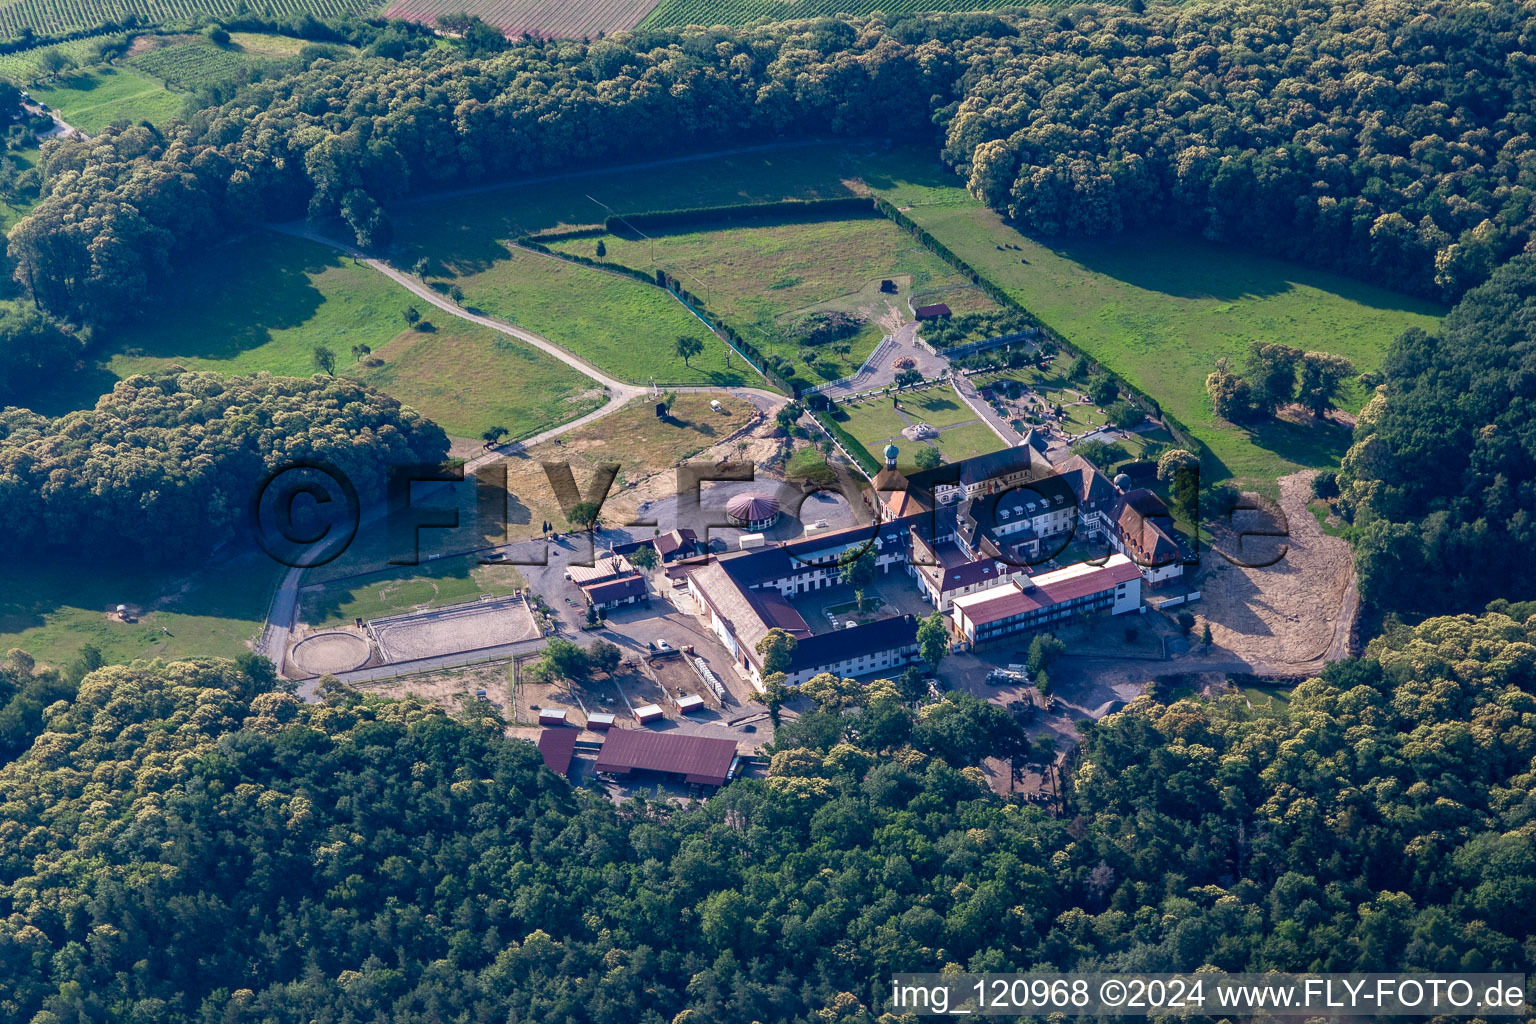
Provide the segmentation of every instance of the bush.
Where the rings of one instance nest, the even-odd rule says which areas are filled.
[[[818,346],[856,335],[867,321],[857,314],[840,311],[823,311],[806,314],[795,319],[787,327],[788,333],[803,345]]]
[[[1330,499],[1336,497],[1340,494],[1340,489],[1338,484],[1337,475],[1334,471],[1324,471],[1318,473],[1312,480],[1312,489],[1314,496],[1320,499]]]

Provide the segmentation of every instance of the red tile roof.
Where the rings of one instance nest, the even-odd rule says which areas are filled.
[[[625,774],[633,770],[655,771],[683,775],[687,782],[718,786],[724,784],[737,750],[735,740],[629,729],[614,729],[607,734],[597,760],[596,769],[601,772]]]
[[[565,777],[568,773],[579,733],[576,729],[562,728],[560,729],[545,729],[539,735],[537,746],[547,768]]]
[[[1016,583],[1001,585],[963,600],[962,610],[965,617],[978,626],[1078,598],[1112,589],[1119,584],[1138,578],[1141,573],[1135,564],[1121,557],[1113,557],[1109,565],[1075,573],[1065,570],[1038,576],[1033,587]]]

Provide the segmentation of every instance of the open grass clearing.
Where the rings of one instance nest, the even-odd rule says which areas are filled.
[[[514,565],[482,565],[474,555],[441,558],[418,566],[401,566],[305,586],[301,592],[299,620],[313,627],[351,624],[356,617],[367,620],[421,609],[442,607],[474,601],[482,597],[508,595],[517,592],[526,582]]]
[[[906,302],[907,291],[957,283],[962,278],[892,222],[875,215],[825,221],[733,226],[639,237],[612,234],[553,243],[552,249],[592,257],[599,242],[605,246],[607,260],[650,273],[659,268],[673,274],[709,307],[765,352],[783,356],[807,368],[801,374],[815,381],[848,375],[861,364],[885,333],[893,333],[911,317]],[[864,317],[869,328],[841,342],[803,349],[791,329],[793,320],[804,313],[833,309]],[[880,291],[882,280],[892,280],[895,292]]]
[[[458,278],[466,305],[533,331],[566,348],[618,378],[638,383],[738,385],[764,385],[763,379],[685,307],[663,289],[614,273],[585,267],[539,253],[513,248],[506,257],[480,272]],[[675,352],[678,337],[692,338],[703,344],[703,352],[686,361]]]
[[[1044,244],[1020,234],[968,194],[954,175],[915,151],[899,151],[860,159],[864,181],[1068,340],[1152,396],[1190,428],[1209,448],[1208,476],[1270,480],[1299,468],[1335,466],[1348,441],[1347,431],[1279,421],[1248,430],[1215,419],[1203,381],[1220,355],[1240,363],[1251,340],[1273,341],[1346,355],[1362,370],[1378,369],[1389,342],[1407,327],[1434,328],[1444,308],[1342,277],[1202,240],[1149,232],[1102,239]],[[1364,396],[1354,389],[1345,404],[1356,408]]]
[[[165,124],[182,115],[184,97],[168,88],[159,78],[130,67],[99,66],[65,73],[56,81],[35,85],[28,90],[32,98],[56,110],[66,122],[86,133],[94,135],[117,121],[146,121],[158,125]]]
[[[275,60],[285,59],[297,56],[306,46],[317,45],[311,41],[296,37],[270,33],[246,32],[230,32],[231,45],[247,56]],[[347,44],[328,42],[323,46],[340,50],[348,54],[357,53],[356,48]]]
[[[435,274],[466,275],[480,272],[509,257],[505,242],[535,231],[602,224],[607,215],[757,202],[843,197],[861,189],[845,143],[806,145],[588,174],[564,175],[557,180],[510,182],[504,187],[447,194],[391,208],[395,231],[394,260],[406,267],[423,257],[429,260]],[[518,168],[506,168],[505,174],[518,175]],[[542,169],[528,169],[530,178]]]
[[[851,434],[879,461],[883,460],[882,449],[892,442],[900,449],[898,464],[905,472],[915,471],[915,455],[925,444],[937,447],[947,462],[951,462],[1000,449],[1004,444],[997,436],[954,391],[948,384],[890,396],[884,395],[865,401],[839,405],[834,415],[842,426]],[[916,422],[928,423],[939,431],[937,437],[913,442],[902,435],[902,430]]]
[[[100,649],[107,663],[123,663],[140,658],[232,657],[245,651],[260,629],[273,591],[284,569],[264,554],[253,550],[199,569],[191,567],[168,571],[163,563],[129,557],[86,560],[53,552],[30,556],[12,552],[0,570],[0,651],[19,647],[44,664],[67,665],[88,642]],[[131,608],[130,621],[121,621],[114,613],[120,603]]]
[[[435,420],[452,435],[473,438],[491,426],[504,426],[513,437],[525,436],[589,412],[605,399],[597,383],[551,356],[516,339],[438,311],[378,273],[313,242],[268,232],[258,232],[214,250],[183,272],[178,303],[107,338],[110,353],[103,372],[73,380],[74,393],[43,396],[50,412],[89,406],[115,379],[172,365],[234,373],[266,372],[303,377],[316,373],[314,349],[321,345],[336,353],[337,371],[374,385]],[[414,303],[435,328],[425,332],[408,327],[403,312]],[[353,347],[369,346],[370,355],[354,355]]]
[[[979,421],[941,430],[937,437],[928,442],[938,447],[946,462],[952,463],[999,450],[1007,446],[986,424]]]

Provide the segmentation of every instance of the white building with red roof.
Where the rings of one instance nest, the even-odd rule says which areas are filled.
[[[1122,614],[1140,609],[1142,576],[1140,568],[1123,554],[1114,554],[1102,565],[1082,563],[1034,577],[1015,577],[990,589],[954,599],[951,613],[954,632],[970,644],[981,644],[1012,633],[1064,624],[1078,613]]]

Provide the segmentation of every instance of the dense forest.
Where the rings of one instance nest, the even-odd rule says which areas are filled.
[[[105,323],[140,312],[170,277],[172,260],[253,219],[342,216],[365,245],[389,242],[388,204],[408,194],[459,183],[751,138],[838,134],[930,137],[982,197],[1034,232],[1104,232],[1139,223],[1170,223],[1343,269],[1398,288],[1454,298],[1531,240],[1532,93],[1526,46],[1535,14],[1516,4],[1343,7],[1320,0],[1230,0],[1136,13],[1118,7],[1020,15],[931,15],[618,34],[592,43],[531,41],[427,49],[406,38],[347,60],[319,60],[304,74],[250,84],[229,100],[163,132],[139,125],[49,147],[44,202],[11,233],[10,250],[19,282],[45,311],[75,324]]]
[[[167,372],[123,379],[91,409],[51,419],[17,408],[0,409],[0,530],[14,550],[63,545],[77,552],[143,552],[161,559],[190,558],[241,535],[253,489],[264,475],[299,459],[322,460],[337,468],[370,500],[384,495],[384,466],[440,462],[447,454],[447,439],[440,427],[389,397],[349,379],[224,376],[213,372]]]
[[[1170,225],[1338,269],[1402,290],[1454,299],[1532,241],[1536,218],[1531,199],[1536,111],[1531,51],[1536,12],[1516,3],[1348,4],[1238,0],[1234,2],[1156,8],[1137,16],[1110,7],[1017,21],[1018,36],[971,42],[964,54],[963,96],[947,121],[946,157],[968,176],[971,190],[1030,230],[1048,234],[1114,232],[1131,225]]]
[[[116,665],[85,674],[74,700],[49,706],[28,753],[0,770],[0,1017],[27,1022],[584,1022],[873,1022],[886,971],[943,967],[1002,970],[1043,965],[1102,969],[1523,970],[1536,956],[1529,906],[1536,889],[1536,619],[1530,606],[1400,628],[1295,690],[1290,703],[1253,708],[1239,692],[1210,701],[1144,699],[1088,728],[1064,816],[992,795],[972,764],[998,740],[1000,710],[956,694],[911,710],[893,684],[811,685],[818,707],[784,731],[767,780],[735,782],[704,805],[612,804],[545,771],[532,745],[502,738],[499,723],[339,692],[315,707],[276,691],[263,661]]]
[[[1536,257],[1519,256],[1496,272],[1490,281],[1467,294],[1433,335],[1414,330],[1395,340],[1384,366],[1385,385],[1359,417],[1353,446],[1342,463],[1340,504],[1352,516],[1362,597],[1385,609],[1421,615],[1478,607],[1498,598],[1536,598],[1536,567],[1526,554],[1536,548]]]

